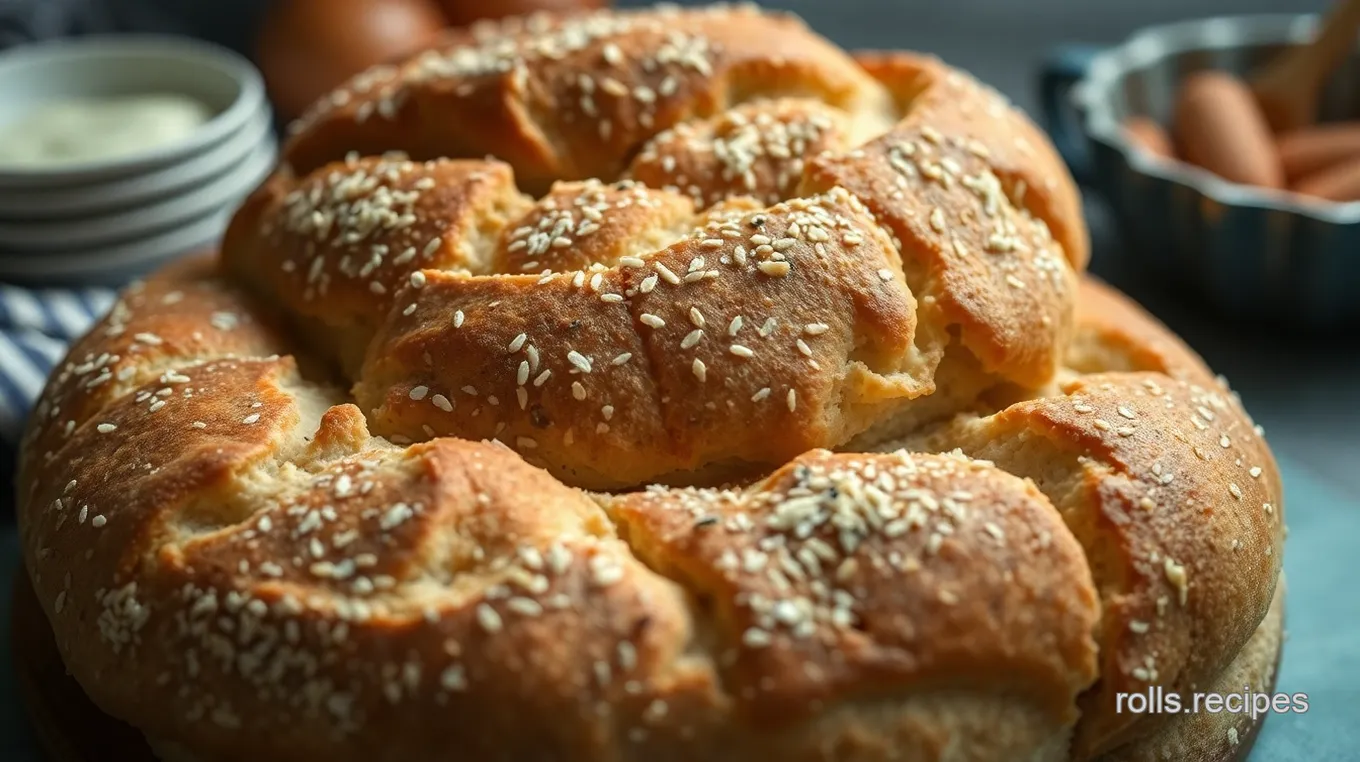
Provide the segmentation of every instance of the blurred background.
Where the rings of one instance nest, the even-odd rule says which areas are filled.
[[[1322,0],[1024,0],[766,0],[761,5],[796,12],[822,33],[848,48],[908,48],[934,52],[999,88],[1027,110],[1036,108],[1035,75],[1045,56],[1057,44],[1073,42],[1117,43],[1142,26],[1227,14],[1317,13],[1331,4]],[[165,32],[187,34],[254,56],[269,9],[288,5],[287,0],[0,0],[0,48],[33,38],[110,31]],[[468,7],[472,13],[513,6],[517,0],[445,0],[447,5]],[[325,0],[308,3],[340,18],[353,0]],[[619,0],[617,7],[646,6],[639,0]],[[704,3],[683,0],[679,5],[699,5]]]
[[[1095,186],[1083,189],[1093,241],[1093,271],[1133,295],[1174,329],[1234,384],[1286,467],[1289,507],[1299,517],[1300,499],[1327,502],[1326,508],[1360,517],[1360,340],[1343,326],[1296,327],[1278,305],[1262,302],[1230,316],[1135,265],[1144,255]],[[213,42],[238,52],[263,69],[278,128],[315,95],[365,58],[388,59],[433,25],[515,5],[518,0],[443,0],[443,18],[429,10],[437,0],[394,0],[376,12],[357,0],[0,0],[0,51],[40,39],[114,32],[171,33]],[[992,85],[1045,125],[1038,81],[1046,63],[1071,46],[1113,46],[1146,26],[1221,15],[1324,12],[1331,4],[1320,0],[769,0],[760,4],[795,12],[830,39],[850,49],[912,49],[934,53]],[[1267,727],[1276,755],[1310,747],[1303,734],[1325,731],[1308,717],[1277,717]],[[37,758],[16,711],[0,710],[0,759],[24,762]],[[0,472],[6,510],[0,510],[0,589],[5,591],[18,551],[9,517],[10,472]],[[1352,594],[1333,601],[1337,617],[1350,616],[1360,627],[1360,610]],[[1353,710],[1360,704],[1360,675],[1335,688]],[[1353,656],[1348,662],[1300,665],[1319,680],[1331,670],[1358,668]],[[1355,635],[1339,633],[1316,648],[1355,647]],[[1356,759],[1353,748],[1336,756],[1258,756],[1253,759]],[[7,660],[0,672],[0,707],[15,706],[3,696],[10,680]],[[1355,567],[1339,572],[1316,584],[1342,584]],[[7,469],[14,459],[11,442],[3,442],[0,459]],[[640,6],[648,3],[624,0],[618,6]],[[1144,224],[1155,227],[1166,221],[1148,218]],[[381,35],[362,35],[365,30],[386,29]]]

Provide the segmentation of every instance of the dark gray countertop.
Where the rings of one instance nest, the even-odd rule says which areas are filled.
[[[1220,372],[1228,377],[1266,433],[1285,467],[1291,534],[1285,561],[1290,579],[1290,632],[1280,689],[1309,692],[1314,700],[1310,714],[1271,717],[1252,760],[1360,760],[1360,604],[1354,583],[1360,568],[1350,544],[1360,533],[1360,342],[1353,337],[1311,337],[1235,327],[1202,313],[1193,302],[1132,276],[1124,266],[1118,239],[1097,199],[1087,200],[1095,251],[1092,270],[1133,294],[1183,336]],[[1035,114],[1037,70],[1047,51],[1064,42],[1116,43],[1138,26],[1219,14],[1317,11],[1328,4],[1315,0],[787,0],[764,4],[796,11],[829,37],[850,48],[909,48],[933,52],[997,87],[1028,111]],[[6,629],[0,641],[0,759],[21,762],[36,759],[9,694],[12,678]],[[7,610],[10,578],[19,555],[12,527],[0,525],[0,600]]]

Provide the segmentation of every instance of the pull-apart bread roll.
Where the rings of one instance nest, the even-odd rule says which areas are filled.
[[[526,17],[460,30],[408,61],[362,73],[295,124],[279,169],[235,215],[218,258],[181,263],[132,288],[58,368],[30,422],[19,485],[26,564],[69,670],[102,709],[140,729],[165,760],[285,762],[419,760],[593,761],[1230,759],[1248,745],[1255,727],[1244,714],[1137,714],[1122,708],[1120,693],[1268,690],[1280,647],[1283,503],[1273,456],[1235,397],[1178,338],[1122,296],[1083,276],[1088,244],[1076,188],[1042,133],[992,91],[932,58],[907,54],[849,56],[788,15],[726,7]]]

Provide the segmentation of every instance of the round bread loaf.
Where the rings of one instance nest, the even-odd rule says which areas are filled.
[[[1229,758],[1250,736],[1246,715],[1141,715],[1119,710],[1120,692],[1267,689],[1280,643],[1281,486],[1270,451],[1235,397],[1177,337],[1117,293],[1083,276],[1088,244],[1075,186],[1042,133],[994,92],[927,56],[847,55],[788,16],[724,7],[518,18],[453,33],[435,50],[365,73],[320,103],[296,126],[279,169],[238,211],[218,257],[183,262],[130,289],[55,371],[26,432],[18,490],[26,564],[69,670],[101,708],[141,729],[165,760],[560,760],[1043,760]]]

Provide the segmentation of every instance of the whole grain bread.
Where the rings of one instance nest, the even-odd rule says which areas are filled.
[[[102,708],[143,731],[167,760],[280,760],[1003,760],[1136,759],[1184,751],[1223,759],[1248,732],[1239,715],[1189,718],[1119,713],[1115,694],[1156,686],[1184,693],[1238,678],[1267,684],[1278,650],[1283,503],[1273,456],[1237,399],[1181,341],[1122,295],[1084,276],[1088,241],[1075,186],[1043,134],[993,91],[928,56],[847,54],[786,15],[721,7],[525,17],[451,33],[436,49],[356,77],[297,124],[278,170],[237,212],[217,257],[182,262],[131,289],[58,367],[29,423],[18,482],[26,564],[70,671]]]

